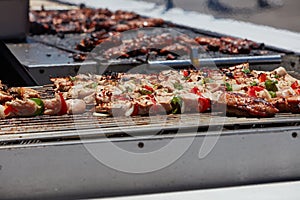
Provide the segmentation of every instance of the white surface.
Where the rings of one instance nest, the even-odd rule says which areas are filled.
[[[165,13],[163,7],[156,6],[152,3],[130,0],[64,0],[65,2],[78,3],[84,3],[88,6],[93,7],[100,7],[115,10],[122,9],[136,12],[140,14],[155,17],[160,17],[166,20],[175,22],[176,23],[189,26],[207,30],[221,33],[238,37],[247,38],[255,41],[260,42],[280,48],[291,50],[300,53],[300,34],[290,31],[277,29],[270,27],[252,24],[244,22],[240,22],[228,19],[217,19],[212,16],[183,10],[178,8],[172,9]]]
[[[208,200],[300,200],[300,182],[287,182],[285,183],[278,183],[259,185],[239,187],[224,188],[218,189],[202,190],[182,192],[167,193],[159,194],[145,195],[126,197],[114,198],[110,198],[100,199],[103,200],[150,200],[201,200],[199,199]]]
[[[50,10],[57,9],[61,10],[72,9],[79,8],[76,6],[64,5],[62,4],[47,0],[30,0],[30,9],[35,10],[41,10],[42,4],[46,10]]]

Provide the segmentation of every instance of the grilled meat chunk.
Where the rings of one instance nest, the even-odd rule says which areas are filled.
[[[10,95],[2,91],[0,91],[0,103],[4,103],[13,99],[13,96]]]
[[[285,98],[275,98],[270,102],[281,112],[285,112],[300,113],[300,97],[299,95],[297,96],[293,96]]]
[[[36,102],[30,99],[21,100],[19,99],[15,99],[17,100],[10,101],[5,103],[5,107],[8,108],[9,108],[9,112],[8,112],[6,117],[28,117],[35,116],[39,108],[40,110],[40,106],[37,105]],[[7,110],[6,111],[7,113]]]
[[[70,99],[66,101],[67,107],[68,108],[67,113],[70,114],[81,114],[85,112],[86,108],[86,104],[83,100],[79,99]]]
[[[72,80],[69,79],[71,78],[52,78],[50,79],[53,83],[56,91],[66,92],[69,91],[74,84],[73,84]]]
[[[227,92],[222,95],[219,103],[223,103],[227,105],[227,115],[233,116],[254,117],[271,117],[275,115],[275,114],[280,111],[274,106],[270,103],[260,98],[250,97],[246,95],[238,93],[228,92]]]
[[[61,110],[62,105],[61,98],[57,95],[54,97],[56,98],[43,100],[44,106],[45,106],[44,115],[57,115]]]
[[[35,90],[30,88],[20,87],[13,87],[8,90],[9,92],[13,97],[22,99],[27,98],[40,98],[40,96],[38,92],[38,91]]]
[[[177,56],[182,55],[186,55],[189,53],[189,49],[186,46],[176,43],[165,47],[161,49],[160,54],[166,55],[168,54],[172,54]]]

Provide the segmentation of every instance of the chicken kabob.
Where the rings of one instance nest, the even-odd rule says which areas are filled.
[[[250,117],[271,117],[280,112],[287,112],[300,113],[299,105],[300,99],[294,95],[299,95],[298,80],[290,76],[282,67],[270,72],[262,72],[249,69],[249,64],[243,64],[229,68],[225,68],[221,70],[204,69],[200,70],[171,70],[165,71],[155,74],[128,74],[122,73],[110,75],[79,75],[75,77],[71,77],[52,79],[54,83],[56,90],[63,93],[66,98],[75,98],[82,99],[87,104],[93,105],[95,113],[105,114],[109,116],[130,116],[156,114],[171,114],[203,112],[215,111],[213,110],[220,105],[225,105],[227,115]]]
[[[231,67],[222,69],[222,70],[226,77],[225,83],[226,85],[226,90],[239,95],[240,96],[246,96],[250,98],[257,99],[262,99],[268,102],[274,106],[279,112],[283,112],[300,113],[300,81],[292,76],[282,67],[280,67],[272,71],[264,71],[250,70],[248,63]],[[246,107],[249,104],[245,104]]]
[[[26,117],[32,117],[42,115],[56,115],[73,114],[77,114],[85,112],[86,105],[84,101],[79,99],[71,99],[67,100],[63,97],[62,93],[58,92],[54,94],[54,98],[48,99],[43,99],[38,91],[30,88],[22,87],[14,87],[10,88],[0,83],[0,118],[5,119],[3,118]]]

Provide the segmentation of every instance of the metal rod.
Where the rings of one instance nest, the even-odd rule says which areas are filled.
[[[213,65],[211,64],[217,65],[221,65],[238,64],[248,62],[253,64],[256,63],[281,63],[282,61],[282,56],[280,55],[267,55],[265,56],[244,56],[240,57],[212,58],[203,58],[199,59],[199,61],[201,66],[206,65]],[[149,61],[149,64],[154,66],[157,65],[177,66],[183,66],[192,65],[191,60],[168,60],[166,61]]]

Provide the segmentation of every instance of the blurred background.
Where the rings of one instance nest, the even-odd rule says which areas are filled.
[[[153,2],[157,5],[167,5],[167,9],[171,9],[172,7],[176,7],[181,8],[185,10],[192,11],[198,11],[198,12],[212,15],[217,18],[230,18],[243,21],[250,22],[257,24],[271,26],[276,28],[285,29],[296,32],[300,32],[300,11],[299,13],[300,5],[300,0],[142,0],[144,1]]]

